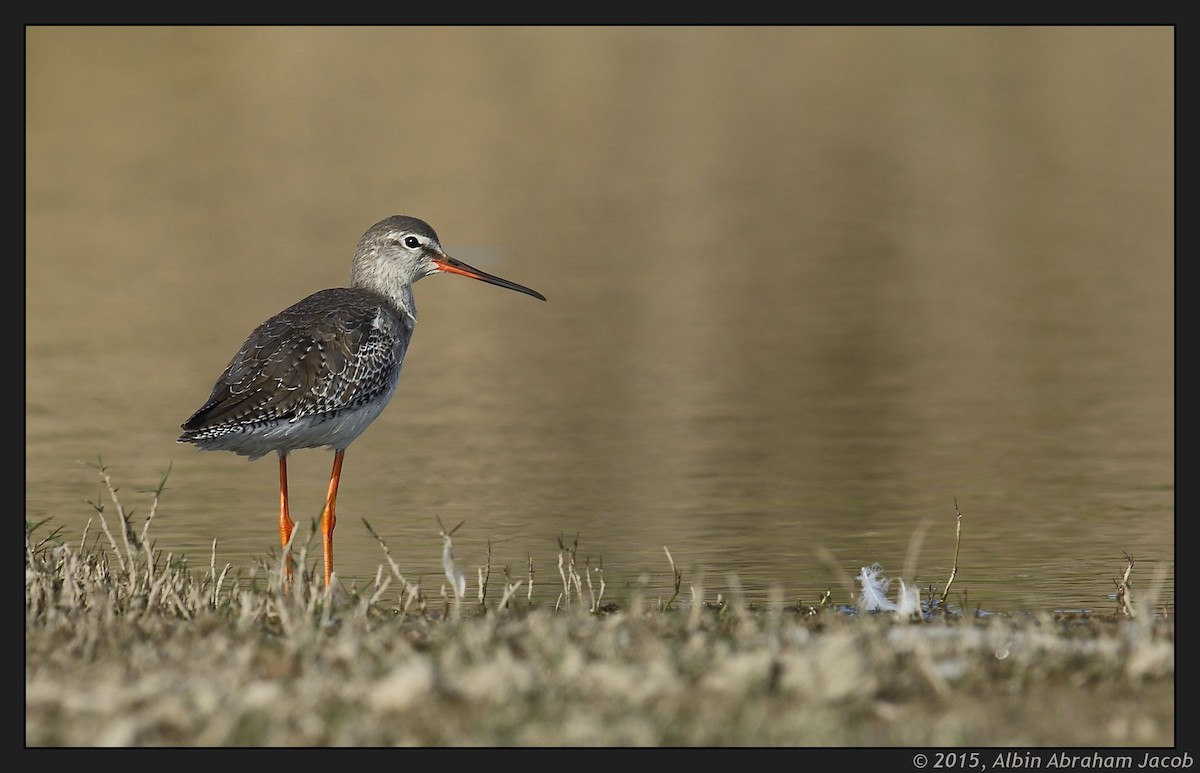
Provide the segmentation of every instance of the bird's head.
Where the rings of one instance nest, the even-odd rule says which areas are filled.
[[[473,267],[447,254],[432,227],[423,221],[413,217],[397,215],[387,218],[374,225],[362,236],[355,253],[352,269],[352,285],[373,289],[393,297],[406,294],[413,283],[424,277],[439,273],[451,273],[472,278],[529,295],[544,301],[545,297],[539,292]]]

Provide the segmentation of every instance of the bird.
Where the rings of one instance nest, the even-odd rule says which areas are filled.
[[[319,290],[262,322],[245,340],[216,381],[207,400],[182,425],[178,443],[192,444],[201,450],[227,450],[254,460],[274,451],[278,457],[279,487],[279,532],[284,551],[288,549],[294,527],[289,508],[287,469],[288,453],[301,449],[327,447],[335,453],[319,529],[322,535],[325,588],[329,588],[333,572],[333,534],[336,521],[336,502],[346,449],[378,417],[393,397],[417,318],[412,285],[424,277],[446,272],[482,281],[546,301],[544,294],[476,268],[447,254],[433,228],[420,218],[395,214],[376,223],[361,236],[353,256],[349,286]],[[291,577],[290,554],[285,566]]]

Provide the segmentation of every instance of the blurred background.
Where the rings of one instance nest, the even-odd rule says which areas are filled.
[[[1113,581],[1134,558],[1134,587],[1174,609],[1174,39],[1171,27],[306,27],[26,27],[26,521],[47,520],[77,542],[106,494],[92,466],[102,460],[139,526],[161,476],[171,470],[151,531],[158,547],[206,570],[215,539],[218,563],[245,572],[278,549],[277,464],[176,444],[179,431],[248,333],[264,319],[315,290],[345,285],[358,236],[388,214],[411,214],[431,223],[452,255],[546,294],[547,302],[444,274],[416,285],[419,322],[395,400],[347,453],[338,507],[335,568],[346,583],[369,580],[384,559],[366,518],[408,576],[435,593],[442,581],[438,518],[455,532],[455,555],[471,582],[490,554],[493,581],[535,570],[535,594],[554,601],[560,538],[603,575],[611,598],[640,586],[653,597],[673,592],[667,547],[688,583],[702,583],[709,601],[738,587],[753,601],[815,602],[826,589],[848,602],[844,578],[877,561],[886,575],[941,589],[953,567],[956,502],[964,521],[953,601],[988,610],[1115,609]],[[292,514],[305,529],[320,512],[333,454],[316,449],[291,455]]]

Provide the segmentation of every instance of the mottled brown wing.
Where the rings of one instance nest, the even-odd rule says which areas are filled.
[[[317,292],[264,322],[252,333],[218,379],[207,402],[181,427],[188,432],[211,430],[227,424],[251,424],[331,412],[368,401],[387,389],[393,373],[399,368],[411,333],[411,324],[403,325],[381,297],[363,290],[343,288]]]

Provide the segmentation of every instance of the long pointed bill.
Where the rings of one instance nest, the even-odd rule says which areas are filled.
[[[453,273],[479,280],[512,290],[523,293],[544,301],[547,299],[540,293],[532,289],[488,273],[473,267],[455,258],[446,256],[432,261],[444,272]]]

